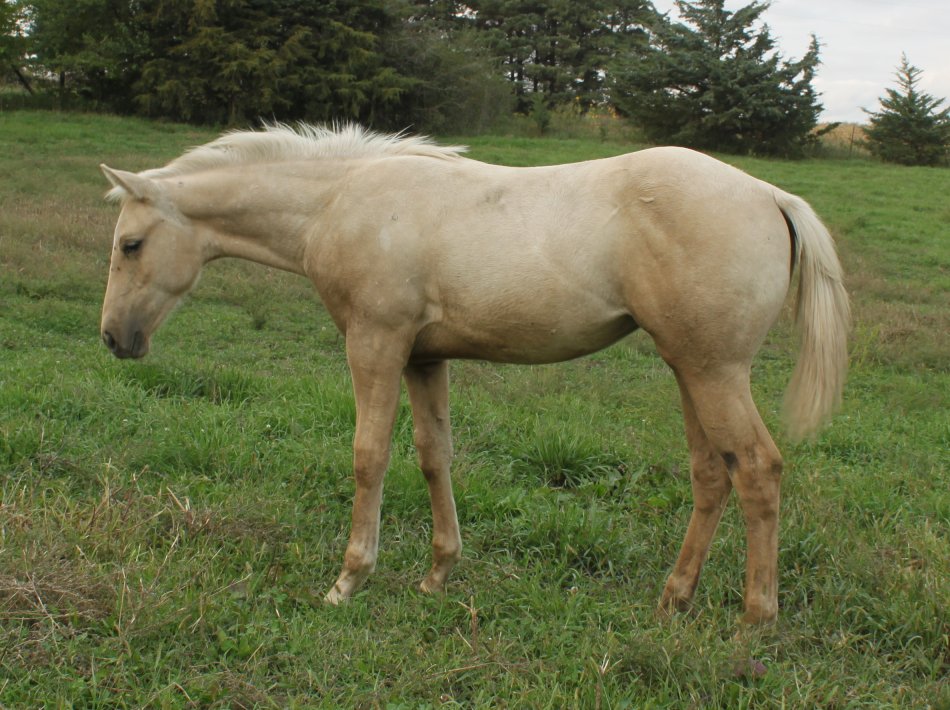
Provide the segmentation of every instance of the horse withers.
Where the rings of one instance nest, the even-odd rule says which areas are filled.
[[[690,455],[694,507],[682,548],[662,594],[660,610],[682,609],[692,599],[710,542],[733,487],[738,495],[747,530],[745,620],[770,621],[777,615],[777,560],[781,457],[754,404],[750,392],[750,363],[782,309],[794,271],[798,272],[797,321],[801,334],[801,352],[787,392],[785,412],[791,435],[800,437],[817,430],[840,400],[847,364],[848,301],[831,237],[806,202],[705,155],[681,148],[655,148],[613,158],[546,167],[509,168],[466,159],[459,147],[441,147],[421,138],[377,135],[359,129],[272,126],[262,131],[232,132],[159,168],[134,174],[101,166],[112,187],[108,197],[121,202],[102,314],[102,339],[120,358],[145,356],[156,328],[193,285],[206,262],[223,257],[242,258],[307,276],[343,335],[356,398],[353,523],[341,573],[325,598],[335,604],[351,596],[376,566],[383,485],[402,378],[409,391],[419,461],[432,499],[434,562],[420,589],[440,591],[462,552],[451,482],[448,359],[464,357],[523,364],[563,361],[602,349],[638,327],[649,333],[678,382]]]

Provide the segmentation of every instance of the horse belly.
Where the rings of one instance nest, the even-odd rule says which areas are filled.
[[[563,222],[554,226],[529,224],[516,231],[502,220],[492,225],[487,218],[479,230],[470,230],[482,238],[463,243],[445,240],[434,294],[439,313],[417,338],[417,351],[445,358],[464,358],[523,364],[558,362],[582,356],[604,348],[638,327],[622,296],[622,284],[611,269],[615,261],[610,240],[597,238],[599,223],[570,228]]]
[[[616,312],[580,321],[569,318],[510,318],[500,317],[489,322],[478,319],[449,319],[427,325],[419,334],[412,352],[412,359],[417,361],[443,359],[478,359],[502,363],[535,364],[565,361],[595,352],[608,346],[636,329],[638,325],[628,313]]]

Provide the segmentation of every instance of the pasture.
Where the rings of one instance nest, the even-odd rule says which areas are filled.
[[[145,361],[116,362],[99,341],[98,322],[117,207],[104,203],[100,162],[131,171],[157,166],[214,135],[194,128],[87,115],[0,112],[0,706],[67,707],[825,707],[947,707],[950,703],[950,267],[950,172],[855,161],[726,160],[811,202],[837,239],[853,302],[851,369],[842,411],[814,441],[791,445],[781,434],[778,413],[798,342],[785,316],[753,364],[753,394],[785,457],[779,567],[780,621],[762,629],[739,628],[745,537],[734,499],[723,518],[691,611],[663,622],[653,612],[690,516],[688,461],[675,379],[640,332],[593,356],[559,365],[528,367],[453,362],[454,481],[464,553],[443,597],[414,591],[428,568],[431,519],[425,484],[417,469],[405,396],[400,408],[383,509],[379,567],[351,602],[336,608],[320,603],[336,576],[349,531],[354,410],[342,342],[305,279],[240,262],[213,263],[191,297],[159,332]],[[626,152],[634,146],[595,141],[456,137],[477,159],[515,165],[565,162]]]

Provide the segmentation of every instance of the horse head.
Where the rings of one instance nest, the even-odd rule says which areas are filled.
[[[204,261],[193,223],[179,211],[162,183],[143,175],[112,169],[102,164],[101,169],[112,186],[108,197],[122,201],[122,209],[115,229],[108,282],[104,299],[101,322],[101,338],[113,354],[120,358],[139,358],[148,353],[151,336],[177,304],[196,282]]]

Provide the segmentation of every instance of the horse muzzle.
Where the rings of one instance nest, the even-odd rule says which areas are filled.
[[[135,331],[130,342],[123,343],[107,330],[102,331],[102,339],[104,343],[115,356],[120,359],[135,358],[140,358],[147,354],[149,347],[148,339],[140,329]]]

